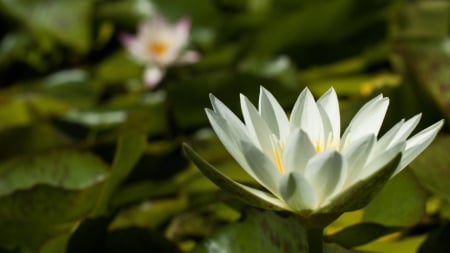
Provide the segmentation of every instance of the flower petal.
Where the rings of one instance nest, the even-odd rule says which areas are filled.
[[[353,140],[357,140],[361,137],[366,136],[370,134],[377,136],[385,116],[389,103],[389,98],[379,95],[368,102],[361,108],[353,118],[344,133],[341,144],[345,146],[347,144]]]
[[[261,85],[260,89],[259,104],[259,111],[261,116],[268,125],[272,131],[279,139],[284,140],[289,132],[289,121],[285,112],[281,106],[271,93],[263,87]]]
[[[231,155],[243,168],[250,176],[255,177],[253,170],[250,170],[248,165],[242,153],[240,146],[240,142],[244,139],[248,139],[244,132],[240,132],[236,129],[231,128],[226,119],[217,113],[209,109],[206,109],[206,113],[212,127],[220,140],[226,149]]]
[[[317,103],[319,107],[323,109],[326,114],[324,116],[322,112],[322,121],[325,122],[324,117],[326,115],[328,119],[331,126],[331,130],[333,135],[332,138],[333,143],[337,143],[340,138],[340,113],[338,99],[335,90],[331,87],[327,92],[318,99]],[[326,132],[324,138],[327,138],[328,134]]]
[[[215,95],[210,94],[210,100],[212,105],[215,112],[228,122],[229,127],[232,132],[233,136],[235,136],[240,137],[237,139],[240,139],[249,140],[249,136],[247,128],[239,118],[222,102],[214,96]]]
[[[375,154],[379,153],[387,149],[400,142],[405,141],[420,121],[421,114],[417,114],[404,123],[403,119],[395,125],[379,139],[375,146],[374,153]]]
[[[287,173],[282,176],[280,182],[280,193],[282,197],[289,206],[296,211],[310,210],[314,209],[317,205],[317,201],[316,194],[312,186],[301,174],[296,172]]]
[[[321,145],[323,140],[323,126],[320,113],[318,109],[315,101],[313,96],[307,87],[301,93],[298,98],[295,104],[291,114],[290,121],[290,129],[301,128],[307,133],[314,145]],[[321,143],[315,143],[319,141]]]
[[[407,140],[406,145],[405,151],[403,153],[402,159],[400,163],[399,167],[395,173],[397,174],[399,172],[415,159],[434,139],[443,125],[445,121],[441,120],[423,130]]]
[[[311,159],[308,163],[304,174],[306,179],[314,186],[317,196],[319,205],[324,204],[324,201],[328,199],[332,194],[340,191],[344,183],[347,173],[345,161],[340,153],[334,150],[329,149],[319,153]]]
[[[124,34],[120,34],[119,39],[126,49],[130,55],[132,59],[141,64],[145,64],[146,63],[151,62],[151,58],[148,57],[148,54],[142,44],[137,37],[134,36],[129,34],[123,33]]]
[[[377,154],[366,163],[366,166],[358,172],[356,176],[355,174],[353,182],[358,182],[356,181],[364,180],[372,175],[382,168],[398,155],[400,153],[404,150],[405,146],[405,142],[400,142],[402,143],[399,143],[379,154]]]
[[[375,135],[369,135],[356,141],[350,144],[342,153],[346,160],[347,161],[348,169],[347,177],[345,185],[347,186],[353,184],[356,177],[359,173],[364,167],[370,155],[375,143],[376,139]]]
[[[315,211],[317,213],[341,213],[360,209],[367,205],[382,188],[389,179],[398,165],[402,155],[398,152],[397,155],[380,169],[370,176],[362,180],[358,181],[335,196],[329,201],[327,205]]]
[[[149,66],[145,69],[144,76],[144,82],[146,87],[151,89],[156,87],[162,79],[165,73],[166,72],[162,69],[158,67],[154,66]]]
[[[281,175],[277,168],[271,160],[258,148],[250,142],[242,141],[241,143],[242,151],[247,163],[255,176],[255,180],[257,181],[271,192],[278,197],[280,196],[278,186]]]
[[[272,143],[270,137],[271,139],[272,132],[265,121],[261,117],[257,110],[251,102],[245,96],[241,94],[240,96],[241,100],[241,106],[244,120],[249,133],[253,138],[261,149],[264,153],[269,154],[273,153]]]
[[[315,149],[308,136],[303,130],[297,128],[292,132],[287,139],[284,149],[283,158],[283,163],[286,173],[293,172],[297,172],[303,174],[305,170],[306,166],[308,162],[316,153]]]
[[[174,35],[176,36],[174,37],[175,43],[179,44],[176,46],[180,47],[183,47],[187,42],[189,37],[189,33],[191,25],[191,21],[190,18],[186,17],[180,19],[175,26]]]

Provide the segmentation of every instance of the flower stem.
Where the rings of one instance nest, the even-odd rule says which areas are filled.
[[[323,253],[323,228],[308,228],[306,232],[307,232],[307,238],[309,251],[307,252],[312,253]]]

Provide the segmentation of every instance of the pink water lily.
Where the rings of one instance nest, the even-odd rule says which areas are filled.
[[[166,68],[172,65],[179,64],[185,64],[194,63],[199,60],[199,52],[186,50],[185,49],[189,41],[190,23],[190,19],[186,18],[181,19],[174,25],[168,23],[165,19],[160,16],[155,16],[153,18],[141,23],[138,28],[136,36],[125,34],[121,35],[121,40],[132,58],[137,62],[146,66],[144,74],[144,80],[147,87],[152,88],[156,86],[161,81],[164,76]]]
[[[333,87],[316,101],[307,87],[302,91],[297,100],[289,117],[269,91],[261,86],[258,109],[244,95],[240,96],[243,121],[218,99],[211,94],[212,109],[206,109],[207,116],[215,132],[225,147],[243,169],[259,183],[266,191],[236,183],[241,188],[253,196],[281,209],[302,213],[327,212],[341,211],[348,201],[358,202],[357,195],[364,194],[360,191],[364,186],[362,182],[366,182],[396,158],[398,159],[386,180],[400,172],[422,152],[433,141],[443,124],[442,120],[408,138],[420,120],[421,113],[407,120],[401,120],[381,137],[378,135],[388,107],[389,99],[380,95],[370,100],[358,111],[342,134],[338,99]]]

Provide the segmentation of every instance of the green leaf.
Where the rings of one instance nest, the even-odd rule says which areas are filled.
[[[403,67],[406,71],[407,82],[413,84],[416,89],[415,93],[417,97],[418,103],[422,108],[422,112],[427,112],[428,117],[432,113],[436,114],[436,118],[442,116],[432,111],[438,109],[448,121],[450,118],[450,73],[447,71],[450,67],[450,57],[448,50],[449,38],[444,39],[407,41],[398,44],[398,53],[402,61]],[[434,31],[434,29],[426,29],[429,31]],[[447,36],[447,30],[444,35]]]
[[[360,223],[347,227],[340,231],[336,233],[326,237],[326,241],[331,241],[339,244],[345,247],[350,248],[366,244],[382,236],[398,231],[398,228],[388,227],[373,223]]]
[[[413,174],[409,170],[405,170],[389,181],[381,191],[371,202],[366,208],[363,218],[363,221],[368,222],[373,222],[387,226],[412,226],[418,223],[425,214],[426,193],[418,183]]]
[[[222,252],[245,253],[249,252],[274,253],[296,252],[297,253],[308,253],[308,245],[306,231],[297,219],[293,216],[284,217],[276,213],[267,211],[261,212],[254,210],[249,210],[242,222],[231,224],[218,231],[200,244],[194,249],[193,253]],[[341,248],[335,244],[324,244],[324,253],[346,253],[356,252]]]
[[[79,0],[77,1],[65,0],[1,0],[0,5],[5,11],[19,20],[26,26],[30,27],[37,35],[41,32],[48,34],[66,45],[79,52],[87,52],[90,46],[91,34],[91,22],[93,6],[93,2],[88,0]]]
[[[0,164],[0,228],[0,245],[36,251],[51,238],[70,231],[78,220],[88,215],[95,205],[101,184],[107,175],[107,166],[99,159],[91,154],[73,151],[61,151],[53,153],[19,157]]]
[[[330,201],[330,204],[318,210],[316,213],[339,213],[356,210],[362,208],[368,204],[373,198],[383,187],[387,182],[397,167],[401,159],[401,154],[398,154],[394,159],[385,165],[385,166],[369,177],[358,182],[346,190]]]
[[[14,145],[4,145],[0,146],[0,158],[7,158],[27,154],[31,154],[65,146],[71,143],[71,140],[60,132],[48,125],[44,124],[34,124],[29,126],[11,128],[0,131],[0,143],[14,143]]]
[[[417,177],[418,181],[428,190],[437,195],[443,198],[447,201],[450,201],[450,179],[450,167],[448,166],[450,163],[450,157],[448,154],[448,148],[450,145],[450,135],[440,135],[435,140],[425,151],[412,162],[410,166],[413,172]]]
[[[44,185],[52,187],[59,188],[66,190],[82,190],[98,183],[104,180],[107,174],[107,168],[104,163],[92,154],[73,151],[61,151],[47,154],[21,157],[0,164],[0,179],[2,183],[0,185],[0,197],[5,197],[15,192],[29,190],[33,187],[40,185]]]
[[[299,222],[292,217],[283,217],[271,212],[259,212],[252,210],[247,213],[246,218],[242,222],[231,224],[209,237],[194,250],[193,253],[219,252],[218,251],[238,253],[251,252],[269,252],[273,253],[290,252],[308,252],[308,246],[306,232]]]
[[[184,150],[188,156],[206,177],[207,177],[225,191],[231,194],[247,204],[255,207],[259,207],[264,209],[275,210],[282,210],[281,205],[275,205],[276,200],[275,197],[271,197],[267,194],[266,198],[273,199],[274,203],[258,196],[254,193],[249,191],[250,188],[239,183],[231,179],[222,173],[206,161],[198,154],[188,145],[184,143],[183,146]]]
[[[146,135],[140,133],[132,132],[128,132],[120,136],[111,171],[110,175],[103,188],[100,197],[98,207],[96,214],[104,214],[108,209],[111,196],[116,189],[120,184],[129,174],[134,167],[138,160],[141,156],[146,146]]]
[[[0,231],[0,245],[8,249],[17,249],[17,251],[11,251],[15,252],[37,252],[41,249],[47,248],[45,245],[60,235],[67,235],[75,224],[55,225],[51,225],[43,223],[27,222],[29,221],[24,222],[18,221],[7,220],[5,221],[0,221],[1,230]]]

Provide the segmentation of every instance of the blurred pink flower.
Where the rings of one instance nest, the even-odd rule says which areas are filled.
[[[179,64],[191,64],[197,62],[201,56],[196,51],[184,50],[188,42],[191,22],[189,18],[182,18],[175,24],[169,24],[162,16],[156,16],[140,24],[136,35],[122,34],[120,39],[132,58],[137,62],[146,66],[144,74],[144,80],[146,87],[153,88],[161,81],[164,76],[166,68],[172,65]]]

